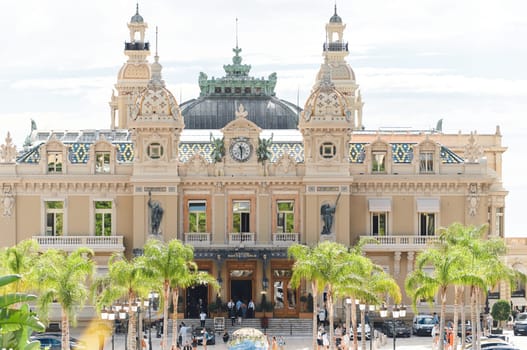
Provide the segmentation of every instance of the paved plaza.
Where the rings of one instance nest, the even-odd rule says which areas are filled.
[[[396,338],[396,349],[407,350],[423,350],[432,349],[432,337],[425,337],[413,336],[409,338]],[[311,338],[307,337],[289,336],[284,337],[286,344],[284,349],[291,350],[307,350],[311,349]],[[84,332],[74,329],[71,335],[81,338],[87,342],[88,349],[93,350],[97,350],[98,348],[96,335]],[[511,331],[506,330],[505,333],[513,343],[520,349],[527,349],[527,337],[523,336],[514,336]],[[117,334],[114,338],[113,350],[125,350],[124,342],[125,336],[121,334]],[[378,347],[373,347],[373,349],[380,350],[389,350],[394,348],[392,338],[385,338],[383,343]],[[223,342],[219,336],[216,345],[208,345],[206,350],[226,350],[227,346]],[[156,350],[161,349],[160,344],[160,339],[155,337],[155,331],[152,334],[152,350]],[[111,338],[106,339],[104,350],[112,350],[112,343]],[[370,343],[368,340],[366,349],[370,349]],[[199,346],[197,350],[202,350],[204,346]]]

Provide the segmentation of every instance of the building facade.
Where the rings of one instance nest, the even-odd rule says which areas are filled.
[[[380,244],[366,244],[365,253],[403,285],[407,274],[413,269],[415,257],[438,233],[438,229],[457,221],[465,225],[489,225],[488,235],[504,237],[505,191],[501,182],[503,145],[499,126],[494,134],[460,133],[444,134],[439,127],[433,130],[368,131],[363,128],[363,101],[353,69],[347,64],[348,44],[344,40],[345,25],[336,11],[327,23],[322,62],[311,93],[303,108],[278,98],[274,91],[278,75],[274,73],[265,79],[250,76],[251,65],[242,64],[241,49],[236,45],[232,64],[224,65],[226,76],[212,79],[202,72],[199,77],[200,97],[180,104],[163,83],[158,54],[149,64],[150,46],[144,39],[147,26],[138,9],[128,24],[131,40],[125,44],[126,61],[120,70],[110,102],[111,117],[109,129],[66,131],[33,130],[23,151],[17,151],[8,134],[0,151],[0,182],[2,190],[1,246],[11,246],[25,239],[35,238],[43,249],[56,248],[71,250],[83,245],[95,250],[98,267],[103,271],[111,253],[124,252],[127,256],[140,255],[147,239],[178,239],[193,246],[199,268],[216,276],[221,285],[221,300],[238,299],[259,301],[263,293],[274,303],[274,317],[297,317],[302,310],[301,298],[309,293],[307,285],[295,290],[289,286],[292,263],[287,257],[287,247],[295,243],[313,245],[326,239],[353,246],[361,237],[374,237]],[[215,292],[206,286],[193,286],[184,292],[184,311],[188,317],[197,317],[199,298],[206,303],[216,299]]]

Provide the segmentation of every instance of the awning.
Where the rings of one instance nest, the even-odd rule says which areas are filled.
[[[439,198],[418,198],[417,201],[417,212],[424,213],[428,212],[429,213],[436,213],[440,211],[440,205]]]
[[[373,198],[368,200],[369,202],[369,211],[372,212],[390,212],[391,210],[391,199],[389,198]]]
[[[527,304],[527,299],[524,297],[512,297],[511,300],[514,306],[526,306]]]

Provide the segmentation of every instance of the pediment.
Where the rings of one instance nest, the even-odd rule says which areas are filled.
[[[261,128],[257,126],[254,122],[244,118],[237,118],[226,125],[222,130],[223,134],[234,133],[239,134],[237,133],[242,132],[245,134],[250,134],[254,133],[258,134],[261,132]]]

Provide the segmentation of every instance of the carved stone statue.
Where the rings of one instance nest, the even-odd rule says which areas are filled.
[[[2,202],[3,208],[3,216],[8,217],[12,216],[12,210],[14,206],[15,199],[12,192],[11,187],[4,187]]]
[[[243,104],[240,103],[238,109],[235,113],[236,118],[246,118],[248,114],[248,113],[245,109],[243,105]]]
[[[161,234],[160,230],[160,226],[162,219],[164,211],[159,202],[157,201],[153,201],[151,197],[151,193],[149,190],[149,196],[148,205],[150,213],[150,226],[151,230],[150,234],[154,235],[158,235]]]
[[[16,146],[12,143],[12,139],[9,132],[8,132],[5,140],[5,144],[0,145],[0,163],[11,163],[15,161],[17,153],[16,148]]]
[[[334,215],[335,214],[338,203],[340,197],[340,193],[339,193],[336,200],[335,204],[333,206],[327,203],[323,204],[320,209],[320,213],[322,217],[324,225],[322,230],[321,235],[330,235],[333,223]]]
[[[217,163],[222,161],[224,156],[225,156],[225,150],[224,137],[222,138],[214,138],[213,134],[211,132],[210,134],[210,140],[213,150],[212,148],[211,156],[213,163]]]

